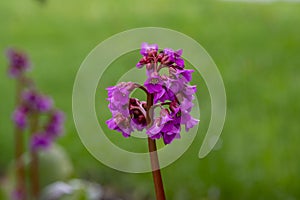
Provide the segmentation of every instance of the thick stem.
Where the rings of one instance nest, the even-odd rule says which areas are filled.
[[[158,157],[157,152],[156,142],[150,138],[148,138],[148,145],[151,163],[152,173],[154,184],[155,189],[156,197],[157,200],[164,200],[166,199],[165,196],[163,184],[160,170]],[[153,95],[148,93],[147,96],[147,117],[146,115],[147,124],[148,126],[152,124],[152,120],[151,119],[153,114],[151,113],[153,109],[151,109],[151,108],[153,104]]]
[[[142,90],[143,90],[146,94],[148,98],[149,94],[147,90],[144,86],[137,84],[135,84],[137,88],[141,89]]]
[[[23,200],[25,200],[27,195],[26,194],[26,182],[25,167],[24,162],[22,158],[24,151],[23,136],[23,132],[18,128],[16,128],[15,131],[15,156],[16,174],[16,191],[18,196]]]
[[[32,149],[30,149],[31,162],[30,163],[30,171],[31,195],[32,199],[37,200],[39,197],[40,190],[39,181],[39,166],[38,157],[38,153],[36,150]],[[31,117],[31,136],[36,133],[36,132],[38,128],[38,116],[35,112]]]
[[[39,166],[38,159],[38,155],[36,151],[31,151],[31,160],[30,171],[31,189],[31,193],[34,200],[37,200],[39,197],[40,190],[39,185],[39,169],[38,171]]]
[[[152,173],[154,184],[156,195],[156,199],[159,200],[164,200],[166,199],[165,196],[164,188],[162,180],[161,173],[159,166],[159,162],[157,153],[156,142],[150,138],[148,138],[148,142],[150,157],[151,161]]]
[[[22,158],[24,151],[23,131],[15,125],[15,135],[14,133],[15,141],[15,153],[16,181],[16,190],[17,194],[22,200],[26,200],[27,195],[26,192],[26,182],[25,167],[24,162]],[[17,106],[19,105],[22,88],[22,84],[18,80],[16,87],[16,99],[15,101]]]

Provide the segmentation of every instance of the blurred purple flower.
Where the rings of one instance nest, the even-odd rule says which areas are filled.
[[[61,124],[62,125],[65,120],[65,115],[62,111],[58,110],[57,110],[53,112],[52,115],[52,121],[55,123]]]
[[[26,71],[30,68],[30,64],[26,54],[22,52],[18,51],[14,49],[8,49],[6,52],[7,57],[9,61],[9,67],[8,72],[10,76],[15,78],[20,76]]]
[[[13,190],[11,194],[11,200],[23,200],[25,196],[24,191],[22,189],[18,188],[17,188]]]
[[[18,84],[22,86],[17,94],[19,98],[17,102],[18,104],[15,110],[12,115],[12,119],[16,127],[24,131],[29,125],[29,121],[35,122],[36,119],[37,123],[32,123],[31,129],[37,129],[36,133],[30,138],[30,146],[33,150],[44,149],[48,148],[55,139],[63,133],[64,114],[60,111],[53,109],[53,100],[49,97],[40,93],[36,88],[32,80],[22,75],[31,67],[26,54],[22,52],[13,49],[9,49],[6,53],[9,61],[9,74],[13,77],[17,78]],[[42,115],[49,116],[48,124],[42,124],[45,120],[41,119]]]
[[[65,120],[64,112],[56,110],[51,114],[50,119],[48,123],[45,128],[45,134],[49,136],[50,138],[54,139],[59,136],[62,135],[63,131],[63,124]]]
[[[48,112],[53,106],[53,100],[49,97],[42,95],[40,95],[37,102],[36,103],[36,107],[38,111],[43,112]]]
[[[45,150],[49,148],[52,144],[53,140],[49,137],[48,136],[48,135],[42,132],[34,134],[31,138],[30,145],[30,146],[33,151],[41,150]]]
[[[27,90],[22,93],[22,97],[23,103],[29,107],[32,111],[44,112],[48,112],[53,107],[53,103],[52,99],[44,95],[42,95],[37,92],[33,90]]]
[[[25,129],[27,126],[27,116],[28,110],[27,108],[23,106],[19,106],[19,108],[18,106],[14,112],[12,117],[14,122],[17,127],[21,129]]]

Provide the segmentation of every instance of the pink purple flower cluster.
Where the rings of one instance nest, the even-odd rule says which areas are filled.
[[[35,150],[41,149],[45,149],[49,147],[55,139],[61,135],[63,131],[64,114],[60,111],[53,108],[53,103],[52,99],[33,90],[27,90],[22,93],[20,104],[15,110],[13,114],[13,120],[15,124],[19,129],[24,130],[30,126],[30,122],[34,117],[41,118],[43,114],[47,117],[45,124],[39,124],[38,127],[41,127],[32,135],[30,147]]]
[[[20,98],[19,103],[13,113],[12,119],[17,127],[21,130],[24,131],[30,127],[32,122],[33,118],[37,118],[37,130],[33,134],[30,142],[30,146],[33,150],[44,149],[48,148],[53,142],[57,137],[61,135],[63,131],[64,115],[60,110],[54,108],[53,104],[53,100],[49,97],[40,93],[36,90],[32,84],[33,82],[24,77],[24,72],[29,68],[29,62],[26,55],[17,51],[10,49],[7,54],[9,62],[9,70],[11,77],[18,78],[22,76],[22,78],[17,80],[21,83],[18,84],[22,86]],[[26,84],[30,82],[29,86]],[[39,123],[43,122],[44,124]],[[43,118],[43,120],[39,119]]]
[[[150,45],[143,42],[140,53],[143,56],[136,65],[138,69],[146,65],[147,77],[143,89],[148,95],[152,95],[154,104],[151,108],[147,108],[147,103],[129,97],[131,92],[136,88],[142,88],[133,83],[121,83],[115,86],[107,88],[108,92],[109,109],[111,110],[113,117],[107,121],[108,128],[122,132],[127,138],[134,129],[141,130],[147,128],[146,134],[152,139],[158,139],[162,138],[165,144],[169,144],[176,138],[180,138],[181,125],[185,126],[186,131],[195,126],[199,121],[190,115],[193,105],[193,101],[196,90],[196,86],[188,85],[192,78],[193,70],[185,69],[184,60],[181,56],[182,50],[175,51],[169,48],[159,51],[157,44]],[[151,123],[147,125],[146,120],[147,111],[156,109],[160,108],[159,117],[154,117],[154,111],[151,115]],[[160,70],[164,68],[168,68],[168,74],[162,74]]]

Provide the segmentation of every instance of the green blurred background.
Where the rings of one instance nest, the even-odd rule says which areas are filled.
[[[168,199],[285,199],[300,199],[300,139],[299,135],[300,105],[299,85],[300,81],[300,3],[246,3],[215,1],[201,1],[197,0],[183,1],[139,1],[55,0],[48,0],[44,5],[36,0],[11,1],[0,1],[0,51],[4,52],[7,47],[16,47],[27,51],[34,65],[34,69],[30,74],[36,81],[40,89],[54,98],[57,106],[67,113],[66,134],[58,142],[67,152],[71,158],[75,171],[74,176],[84,178],[114,188],[122,194],[133,194],[139,199],[152,199],[154,194],[151,174],[127,174],[116,171],[105,166],[94,159],[83,146],[76,132],[72,116],[72,88],[76,73],[81,63],[88,53],[100,42],[112,35],[131,28],[150,26],[158,26],[172,29],[185,33],[198,41],[210,54],[218,66],[225,84],[228,101],[228,109],[226,122],[221,138],[213,152],[200,161],[197,155],[209,121],[210,103],[206,87],[202,79],[193,81],[200,86],[198,95],[201,109],[201,122],[199,132],[193,144],[183,156],[170,166],[162,170],[164,182]],[[14,106],[14,81],[6,77],[7,63],[4,53],[0,58],[0,98],[0,175],[4,174],[13,158],[13,126],[10,119]],[[134,66],[137,53],[121,63]],[[127,143],[117,133],[114,137]]]

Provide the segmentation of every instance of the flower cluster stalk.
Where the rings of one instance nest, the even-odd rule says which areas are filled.
[[[156,141],[148,137],[148,146],[150,157],[152,171],[152,175],[155,189],[156,199],[159,200],[165,200],[165,195],[162,178],[160,169],[159,165],[159,161],[157,153]],[[153,105],[153,95],[149,93],[147,93],[147,112],[146,110],[147,115],[146,117],[147,125],[150,126],[151,124],[151,116],[152,114],[150,113],[152,109],[151,108]]]
[[[156,199],[159,200],[164,200],[166,199],[165,196],[164,188],[161,174],[157,152],[156,141],[150,138],[148,138],[148,145],[150,156],[152,171],[152,175],[155,189]]]
[[[31,148],[30,151],[30,167],[29,165],[30,171],[30,183],[31,189],[30,187],[31,193],[31,199],[34,200],[38,200],[40,192],[39,175],[39,167],[38,152],[35,150]],[[38,129],[38,115],[37,113],[33,113],[31,117],[30,131],[30,135],[33,136],[36,132]]]
[[[23,131],[19,127],[15,126],[14,134],[15,140],[15,159],[16,179],[16,191],[17,195],[23,197],[22,200],[26,200],[26,195],[27,197],[26,190],[26,176],[24,160],[22,158],[23,152],[24,154]],[[22,89],[22,84],[21,86],[20,81],[19,80],[16,84],[16,98],[15,102],[17,106],[20,102],[20,98]]]

